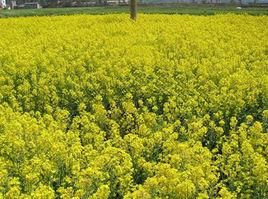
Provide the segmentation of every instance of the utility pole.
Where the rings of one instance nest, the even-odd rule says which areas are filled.
[[[137,16],[137,0],[131,0],[130,6],[131,6],[130,10],[131,12],[130,16],[132,20],[136,20]]]

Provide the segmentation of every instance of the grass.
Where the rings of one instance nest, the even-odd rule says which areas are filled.
[[[252,15],[268,15],[268,7],[245,7],[240,10],[236,9],[236,5],[230,6],[232,5],[197,5],[189,4],[191,5],[177,4],[171,4],[167,5],[158,5],[150,6],[142,5],[138,7],[138,13],[146,13],[151,14],[155,13],[172,14],[180,14],[203,15],[212,15],[222,13],[238,13],[236,14],[246,13]],[[104,6],[102,7],[85,7],[63,8],[54,8],[32,9],[5,10],[0,10],[0,18],[12,17],[35,16],[61,15],[86,14],[98,14],[121,13],[129,13],[129,6]]]

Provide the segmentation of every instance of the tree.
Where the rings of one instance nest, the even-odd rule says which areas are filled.
[[[131,12],[130,16],[132,20],[136,20],[137,16],[137,0],[131,0]]]

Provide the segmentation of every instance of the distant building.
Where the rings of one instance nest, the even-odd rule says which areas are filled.
[[[129,0],[118,0],[119,4],[128,4],[129,2]]]
[[[24,3],[24,8],[27,9],[37,9],[41,8],[41,5],[37,2],[27,2],[29,3]]]
[[[0,8],[6,8],[6,0],[0,0]]]
[[[129,0],[107,0],[106,3],[108,5],[113,5],[124,4],[128,4],[129,2]]]

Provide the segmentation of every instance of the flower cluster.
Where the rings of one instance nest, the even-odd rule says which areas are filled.
[[[0,19],[0,198],[94,198],[99,199],[112,198],[143,199],[156,198],[226,198],[268,198],[268,58],[267,54],[268,38],[268,16],[234,15],[230,14],[209,16],[169,15],[140,15],[139,20],[132,22],[125,13],[116,15],[92,16],[83,15],[71,16],[15,18]]]

